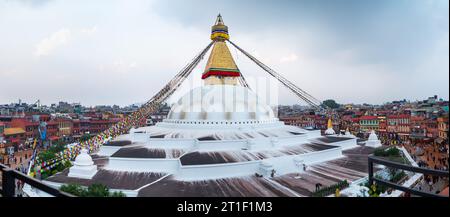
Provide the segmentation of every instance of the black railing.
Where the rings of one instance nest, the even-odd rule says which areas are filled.
[[[20,172],[10,168],[0,163],[0,168],[2,179],[2,189],[0,190],[0,194],[4,197],[14,197],[16,188],[16,179],[22,181],[27,184],[31,186],[49,194],[53,196],[60,197],[73,197],[73,195],[67,193],[43,183],[39,180],[28,176]]]
[[[369,185],[371,186],[375,183],[382,185],[405,192],[409,193],[413,195],[421,196],[426,197],[447,197],[442,195],[425,192],[410,188],[388,181],[384,180],[374,177],[373,163],[386,166],[391,168],[400,169],[417,173],[420,173],[425,175],[429,175],[441,177],[449,177],[449,171],[444,171],[431,169],[412,166],[400,163],[387,160],[371,155],[368,158]]]

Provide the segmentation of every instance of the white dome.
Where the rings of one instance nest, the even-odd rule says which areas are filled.
[[[375,131],[372,130],[370,135],[369,136],[368,140],[366,142],[366,146],[374,147],[374,148],[382,146],[381,142],[378,138],[375,132]]]
[[[242,86],[226,85],[205,85],[194,89],[179,99],[177,103],[173,104],[167,119],[178,120],[224,120],[228,121],[233,120],[274,120],[275,117],[272,109],[258,98],[252,91],[247,88]]]
[[[372,130],[369,136],[368,140],[370,141],[374,141],[378,140],[378,138],[375,132]]]
[[[336,134],[334,130],[332,129],[334,128],[329,128],[324,132],[326,136],[327,135],[332,135]]]
[[[78,166],[88,166],[93,165],[93,161],[91,157],[86,149],[82,149],[80,154],[76,157],[74,164]]]

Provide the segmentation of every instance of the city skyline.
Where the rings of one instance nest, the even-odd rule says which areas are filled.
[[[66,103],[70,105],[79,105],[86,108],[93,108],[97,107],[108,106],[112,107],[114,106],[118,106],[121,108],[129,107],[134,106],[139,106],[143,104],[145,102],[139,102],[131,103],[127,105],[109,104],[96,104],[90,105],[84,104],[80,102],[70,102],[62,100],[63,101],[52,102],[45,104],[40,104],[40,106],[45,106],[49,107],[54,106],[58,106],[59,103]],[[430,96],[423,99],[412,100],[404,99],[399,99],[388,102],[384,102],[379,104],[372,104],[361,102],[363,103],[345,103],[335,102],[341,106],[350,105],[360,105],[381,106],[397,102],[405,101],[407,103],[415,103],[425,101],[436,96],[436,101],[438,101],[442,100],[442,102],[448,101],[448,99],[444,99],[436,95],[434,96]],[[5,103],[0,103],[0,105],[12,105],[16,104],[17,105],[25,103],[25,104],[30,105],[28,106],[33,105],[37,103],[37,99],[36,101],[29,101],[29,102],[18,99],[17,101]],[[279,104],[276,106],[303,106],[307,107],[307,105],[303,105],[299,103],[295,103],[291,104]],[[171,103],[167,103],[167,106],[171,107]],[[332,99],[326,99],[329,100],[334,100]]]
[[[346,1],[339,3],[328,1],[311,2],[306,1],[277,4],[268,1],[239,3],[231,1],[220,5],[205,3],[200,7],[191,7],[197,3],[178,1],[120,1],[108,2],[96,1],[88,5],[77,2],[47,1],[0,1],[0,34],[4,37],[0,42],[1,49],[0,77],[5,80],[0,88],[0,104],[7,104],[21,100],[31,103],[39,99],[44,105],[60,101],[79,102],[84,105],[118,105],[122,106],[145,101],[151,97],[196,54],[208,41],[207,34],[214,18],[218,12],[223,14],[225,23],[230,27],[231,39],[239,43],[264,62],[321,100],[334,99],[339,103],[380,104],[395,100],[421,100],[434,95],[448,99],[448,1],[381,1],[361,4],[356,1]],[[235,50],[230,50],[244,76],[263,76],[262,72]],[[280,87],[281,104],[297,104],[298,100],[287,91]],[[192,77],[199,80],[204,67],[204,60],[194,72]]]

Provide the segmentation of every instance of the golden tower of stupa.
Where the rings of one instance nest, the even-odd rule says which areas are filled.
[[[225,84],[230,85],[238,85],[238,79],[241,75],[239,70],[227,46],[225,41],[229,39],[228,28],[224,23],[220,13],[217,18],[214,26],[212,26],[211,40],[213,40],[214,44],[203,74],[201,78],[205,80],[205,85],[221,85]]]

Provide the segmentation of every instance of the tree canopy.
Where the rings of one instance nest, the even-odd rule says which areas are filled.
[[[340,107],[340,103],[339,105],[335,100],[331,99],[330,99],[323,101],[323,103],[322,104],[327,107],[332,109],[336,109]]]

